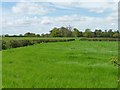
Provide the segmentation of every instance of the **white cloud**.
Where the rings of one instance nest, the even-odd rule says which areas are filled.
[[[72,25],[74,27],[76,27],[83,30],[86,28],[92,28],[90,29],[100,28],[104,30],[105,29],[114,28],[112,29],[117,30],[117,21],[112,14],[110,16],[102,18],[100,17],[92,17],[88,16],[74,15],[67,15],[56,17],[51,17],[47,16],[41,17],[33,16],[35,17],[22,17],[18,19],[12,20],[4,20],[3,22],[3,26],[4,30],[7,30],[3,32],[5,33],[6,32],[10,32],[10,30],[15,30],[16,28],[17,32],[22,32],[24,33],[28,31],[29,29],[32,32],[40,33],[44,33],[48,32],[54,27],[58,27]],[[12,32],[16,33],[15,32],[15,31],[11,31]],[[21,31],[22,30],[24,31]]]
[[[85,8],[87,9],[91,12],[99,13],[103,13],[104,12],[108,9],[109,9],[113,8],[115,4],[117,4],[119,0],[45,0],[47,1],[41,0],[29,0],[29,3],[28,0],[21,0],[21,2],[18,2],[18,4],[12,8],[13,12],[17,13],[21,13],[23,12],[29,14],[42,14],[42,15],[47,13],[55,9],[50,9],[50,8],[41,4],[40,5],[34,2],[49,2],[53,3],[56,7],[62,8],[66,8],[70,7],[68,8],[75,7]]]
[[[53,24],[53,19],[48,17],[43,17],[42,16],[41,21],[40,23],[44,25],[48,25]]]
[[[51,17],[46,15],[45,14],[49,13],[55,9],[48,7],[49,5],[48,6],[44,4],[32,3],[27,2],[27,3],[20,2],[16,4],[17,5],[13,7],[12,10],[14,13],[10,15],[4,16],[3,19],[2,23],[3,25],[3,29],[4,29],[3,33],[24,33],[28,31],[39,33],[44,33],[49,32],[51,28],[56,27],[72,25],[72,26],[77,27],[80,29],[84,30],[86,28],[92,28],[90,29],[100,28],[104,30],[105,29],[113,28],[113,29],[117,30],[118,12],[117,8],[117,3],[113,2],[94,2],[92,3],[88,1],[86,2],[76,2],[72,0],[71,0],[67,3],[57,2],[52,2],[56,7],[69,9],[69,10],[74,7],[77,7],[87,9],[89,10],[89,12],[99,13],[99,14],[104,12],[107,11],[111,10],[110,13],[107,14],[107,16],[101,17],[90,17],[89,15],[85,16],[75,14],[73,15],[66,15],[68,14],[61,16]],[[44,15],[45,16],[38,16],[40,15]],[[20,17],[20,14],[23,14],[23,16],[21,15]]]
[[[70,2],[74,1],[77,2],[75,1],[80,2],[107,2],[105,1],[110,2],[118,2],[120,0],[18,0],[20,1],[16,0],[5,0],[2,2]]]
[[[55,9],[50,8],[45,5],[40,4],[36,3],[31,2],[33,3],[27,2],[20,2],[15,5],[17,6],[12,7],[12,11],[15,13],[21,14],[19,13],[24,14],[32,14],[37,15],[35,14],[42,15],[47,14],[48,13],[54,10]]]
[[[109,9],[112,10],[110,9],[114,10],[112,9],[116,9],[118,8],[114,8],[112,7],[116,7],[117,3],[118,2],[110,2],[106,0],[103,1],[105,2],[99,2],[101,1],[97,2],[99,0],[92,0],[95,2],[93,2],[86,0],[86,2],[81,2],[73,0],[70,1],[66,3],[64,2],[53,2],[54,5],[58,7],[63,7],[63,8],[67,7],[72,8],[73,7],[77,7],[87,9],[91,12],[100,13],[102,13]]]

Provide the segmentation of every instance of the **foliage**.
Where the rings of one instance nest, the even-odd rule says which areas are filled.
[[[83,35],[85,37],[94,37],[94,33],[89,29],[86,29]]]
[[[80,41],[120,41],[118,38],[80,38]]]
[[[100,38],[98,37],[111,38],[119,38],[120,37],[120,33],[117,29],[117,31],[113,31],[112,29],[107,30],[109,31],[106,30],[104,31],[100,29],[95,29],[95,31],[92,30],[88,28],[87,30],[86,28],[84,32],[84,30],[80,31],[80,30],[76,28],[72,28],[71,26],[67,27],[61,27],[59,28],[55,27],[51,30],[49,31],[51,32],[44,34],[46,33],[42,33],[40,36],[40,34],[36,34],[34,33],[28,32],[23,35],[21,34],[17,35],[13,35],[11,36],[7,34],[5,35],[1,35],[4,37],[88,37],[89,38],[93,37],[97,37]]]
[[[36,44],[42,43],[53,42],[62,42],[73,41],[76,39],[29,39],[31,38],[27,39],[22,38],[24,39],[19,39],[13,38],[15,39],[6,40],[2,40],[2,49],[4,50],[5,49],[14,48],[26,46]]]

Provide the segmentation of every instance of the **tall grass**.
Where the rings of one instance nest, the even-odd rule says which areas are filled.
[[[117,72],[118,74],[117,67],[113,66],[110,61],[112,57],[117,57],[118,52],[117,51],[118,47],[117,46],[117,42],[101,42],[77,41],[73,41],[71,42],[63,42],[49,43],[39,44],[31,46],[25,47],[16,48],[2,51],[3,55],[3,59],[2,57],[3,63],[3,87],[8,88],[60,88],[113,88],[117,87]]]

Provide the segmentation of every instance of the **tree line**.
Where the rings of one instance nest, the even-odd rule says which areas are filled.
[[[120,33],[117,29],[117,31],[114,31],[111,29],[103,31],[100,29],[96,29],[93,31],[90,29],[85,29],[85,31],[83,32],[76,28],[73,28],[69,26],[70,27],[59,27],[61,28],[54,27],[51,31],[50,29],[49,33],[43,34],[39,35],[41,34],[37,34],[29,32],[28,32],[23,35],[22,34],[18,35],[13,35],[10,37],[86,37],[90,38],[97,37],[103,37],[107,38],[105,37],[112,38],[116,38],[120,37]],[[7,34],[5,35],[3,36],[5,37],[9,37],[11,36]]]

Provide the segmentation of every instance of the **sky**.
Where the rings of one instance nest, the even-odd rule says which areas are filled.
[[[1,19],[0,26],[2,28],[2,32],[0,32],[0,34],[11,34],[9,35],[18,34],[23,34],[27,32],[31,32],[40,34],[45,33],[49,33],[50,30],[55,27],[59,27],[64,26],[66,27],[70,25],[72,27],[78,28],[80,31],[84,31],[86,28],[90,28],[93,32],[95,29],[110,30],[108,29],[118,30],[118,1],[116,0],[58,0],[58,2],[55,2],[55,0],[46,0],[46,2],[45,2],[41,0],[29,0],[29,2],[24,0],[17,2],[19,1],[10,2],[12,1],[5,1],[0,3],[0,10],[2,13],[0,19]]]

